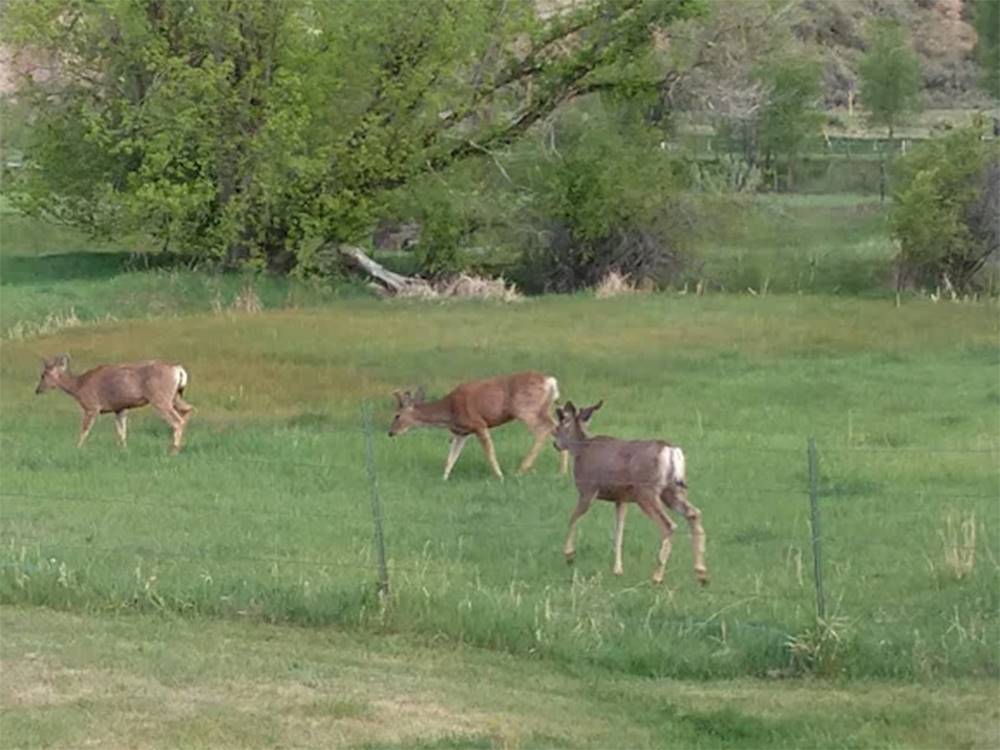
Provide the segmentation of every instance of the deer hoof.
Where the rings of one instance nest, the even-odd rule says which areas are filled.
[[[615,576],[619,576],[623,575],[623,569],[619,568],[617,568],[612,571]]]
[[[701,586],[704,587],[708,586],[710,582],[710,578],[707,571],[701,570],[703,571],[696,571],[696,579]]]

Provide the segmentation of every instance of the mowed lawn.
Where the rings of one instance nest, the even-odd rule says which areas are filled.
[[[636,677],[578,666],[567,670],[536,659],[458,645],[422,644],[404,636],[155,615],[92,615],[6,607],[1,612],[0,744],[6,747],[206,748],[345,747],[424,750],[514,748],[801,748],[832,747],[995,748],[1000,742],[996,682],[984,680],[936,681],[934,685],[871,681],[737,679],[699,682]]]
[[[588,296],[536,299],[512,305],[338,302],[322,310],[211,315],[103,324],[5,344],[0,351],[2,498],[0,601],[94,613],[135,610],[400,633],[431,643],[464,644],[630,675],[681,678],[820,675],[913,679],[997,676],[998,610],[998,330],[995,304],[866,301],[800,296],[759,297],[655,295],[598,301]],[[695,585],[686,525],[680,524],[665,585],[649,584],[658,538],[652,524],[633,510],[626,525],[625,576],[610,576],[611,508],[600,502],[584,520],[575,566],[568,568],[559,553],[576,493],[570,480],[557,474],[557,454],[546,450],[530,476],[512,476],[531,439],[518,424],[495,431],[505,482],[492,480],[478,445],[471,441],[448,484],[441,481],[447,433],[424,430],[389,440],[393,389],[420,383],[437,396],[462,379],[529,367],[557,375],[564,400],[605,402],[594,429],[619,436],[668,438],[687,450],[692,501],[703,510],[712,586]],[[75,450],[78,408],[65,394],[34,395],[39,357],[68,350],[78,371],[100,362],[162,356],[183,362],[192,376],[186,396],[196,407],[184,453],[167,457],[168,430],[149,410],[134,415],[128,452],[116,448],[111,418],[102,417],[83,451]],[[391,598],[378,599],[362,402],[374,407],[373,452],[388,551]],[[816,626],[806,448],[809,435],[819,448],[822,558],[828,617]]]

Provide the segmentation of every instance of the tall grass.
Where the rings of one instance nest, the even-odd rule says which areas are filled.
[[[814,293],[887,296],[891,287],[892,267],[895,250],[889,238],[885,212],[877,200],[853,195],[784,195],[758,197],[753,208],[740,211],[720,211],[715,221],[700,229],[701,236],[694,249],[698,261],[692,274],[715,289],[731,292],[774,293]]]

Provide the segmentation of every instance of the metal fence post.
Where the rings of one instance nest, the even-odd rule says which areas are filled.
[[[376,470],[375,466],[372,434],[371,403],[366,401],[362,406],[362,419],[365,435],[367,471],[371,489],[371,503],[374,527],[374,542],[378,565],[378,590],[380,595],[386,595],[389,590],[389,583],[386,560],[383,527],[383,522]]]
[[[812,545],[814,568],[814,578],[816,593],[817,616],[822,620],[826,617],[825,600],[823,586],[821,558],[821,548],[820,513],[818,499],[818,467],[816,447],[814,438],[810,437],[808,441],[808,456],[809,488],[811,512]]]

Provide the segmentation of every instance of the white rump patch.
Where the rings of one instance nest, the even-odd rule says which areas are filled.
[[[661,449],[658,459],[658,467],[662,484],[665,486],[671,483],[686,485],[686,471],[685,458],[682,450],[678,447],[672,447],[668,446]]]
[[[175,366],[175,374],[177,381],[177,390],[182,390],[188,385],[188,374],[184,368],[178,365],[179,366]]]
[[[549,392],[552,401],[559,399],[560,395],[556,378],[548,375],[545,380],[545,384]]]
[[[671,447],[672,459],[672,477],[675,482],[679,484],[686,485],[686,464],[683,452],[679,447]]]

